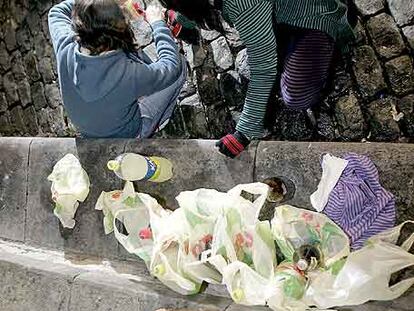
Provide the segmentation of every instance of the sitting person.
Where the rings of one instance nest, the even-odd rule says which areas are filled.
[[[261,139],[264,135],[264,121],[269,99],[280,69],[280,90],[286,106],[293,109],[306,110],[313,121],[314,119],[311,108],[321,101],[321,92],[327,79],[336,43],[346,51],[347,44],[353,37],[353,31],[347,19],[348,6],[341,0],[160,0],[165,7],[182,14],[176,17],[180,23],[190,25],[189,20],[195,22],[200,28],[222,31],[221,17],[238,30],[242,39],[246,45],[250,71],[250,81],[243,111],[234,133],[225,136],[217,144],[221,153],[233,158],[242,152],[253,139]]]
[[[156,130],[167,123],[176,105],[178,96],[186,78],[186,64],[180,56],[178,47],[164,20],[165,15],[163,9],[154,5],[148,7],[144,18],[152,25],[155,44],[159,60],[152,63],[134,43],[134,35],[128,21],[134,14],[126,14],[122,4],[114,0],[65,0],[52,8],[48,14],[49,28],[57,61],[60,88],[64,105],[69,117],[78,129],[83,137],[140,138],[150,137]]]

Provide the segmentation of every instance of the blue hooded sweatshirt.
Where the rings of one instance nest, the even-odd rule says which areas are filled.
[[[66,0],[52,7],[49,13],[49,28],[53,45],[57,60],[57,66],[61,93],[66,110],[70,118],[84,137],[96,137],[133,138],[139,135],[141,127],[141,117],[137,99],[142,96],[150,95],[162,90],[169,86],[179,78],[182,69],[178,50],[170,31],[164,21],[158,21],[152,24],[155,44],[159,60],[153,63],[148,62],[137,53],[128,55],[122,50],[113,51],[102,55],[92,56],[81,53],[79,44],[75,40],[75,33],[72,26],[72,10],[75,0]]]

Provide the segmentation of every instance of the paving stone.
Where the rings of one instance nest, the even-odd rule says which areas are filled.
[[[405,128],[406,134],[410,137],[414,138],[414,94],[405,97],[399,100],[398,105],[399,111],[403,113],[404,115],[403,119],[403,123]]]
[[[222,20],[222,24],[225,34],[226,39],[228,43],[231,48],[238,52],[239,51],[244,47],[244,44],[240,37],[240,36],[237,30],[229,25],[223,18]]]
[[[179,100],[183,100],[183,99],[191,96],[195,94],[197,90],[196,88],[195,79],[196,79],[195,76],[194,72],[190,69],[188,69],[187,72],[187,78],[181,90],[180,94],[178,98]]]
[[[183,45],[184,52],[191,69],[193,69],[202,66],[206,58],[207,54],[208,53],[204,50],[204,46],[198,45],[194,45],[188,44],[184,42]]]
[[[31,85],[31,89],[32,101],[36,109],[39,110],[42,108],[44,108],[47,106],[47,102],[45,97],[44,88],[43,84],[41,82],[37,82]]]
[[[414,2],[413,2],[409,0],[387,0],[389,8],[398,25],[402,26],[410,23],[414,21]]]
[[[408,41],[411,48],[412,49],[414,50],[414,24],[413,26],[409,26],[405,27],[402,29],[404,34]]]
[[[31,41],[29,28],[25,27],[19,27],[19,28],[16,32],[16,39],[17,43],[19,46],[21,51],[24,52],[30,51],[32,48],[32,43]]]
[[[398,223],[409,218],[414,214],[413,209],[414,203],[411,198],[414,185],[414,175],[412,161],[413,144],[369,143],[365,144],[359,143],[343,143],[337,144],[327,143],[259,142],[256,160],[255,181],[262,181],[268,177],[281,176],[289,179],[295,184],[296,190],[293,199],[285,203],[300,207],[312,209],[309,197],[316,189],[321,177],[320,159],[325,152],[340,156],[348,152],[354,152],[368,155],[378,167],[381,184],[395,195],[398,214]],[[398,162],[398,169],[395,168]]]
[[[387,59],[400,55],[405,49],[405,45],[399,30],[391,16],[385,13],[383,13],[370,19],[367,24],[367,28],[370,34],[374,44],[374,47],[378,53],[378,54]]]
[[[59,107],[53,109],[47,108],[48,112],[47,114],[48,118],[48,122],[50,126],[51,132],[58,136],[58,137],[62,137],[67,136],[66,133],[67,128],[64,116],[63,106],[57,106]]]
[[[307,118],[304,111],[297,111],[285,108],[284,105],[276,111],[276,117],[275,126],[273,130],[274,139],[280,140],[303,141],[307,141],[312,140],[313,135],[313,131],[308,125]]]
[[[335,114],[338,125],[339,132],[342,139],[346,140],[355,141],[361,140],[364,136],[364,120],[360,105],[357,98],[353,92],[339,99],[335,106]]]
[[[14,75],[15,80],[17,81],[21,81],[21,80],[26,78],[26,74],[21,54],[19,51],[17,51],[13,53],[11,58],[12,60],[12,71]]]
[[[1,72],[4,72],[10,69],[11,66],[10,62],[9,55],[7,52],[5,44],[2,42],[0,42],[0,68]]]
[[[6,22],[5,26],[4,39],[5,44],[8,51],[12,51],[16,49],[17,48],[16,33],[17,24],[16,23],[13,19],[9,18]]]
[[[0,135],[3,136],[9,136],[13,135],[14,131],[13,127],[10,121],[10,114],[7,110],[5,113],[0,115]]]
[[[244,104],[245,99],[247,91],[247,84],[244,84],[241,82],[241,78],[237,72],[237,71],[232,70],[225,73],[221,74],[219,78],[221,94],[225,102],[227,107],[236,107],[241,108]]]
[[[12,72],[9,72],[3,76],[3,83],[6,95],[7,101],[8,101],[10,105],[18,101],[19,99],[17,91],[17,86],[14,78]]]
[[[206,115],[204,107],[201,102],[198,93],[191,96],[183,99],[179,104],[182,113],[184,118],[187,132],[189,134],[189,138],[207,137],[209,136],[208,127],[206,119]]]
[[[233,66],[233,58],[229,47],[225,38],[224,37],[220,37],[212,42],[211,43],[211,47],[214,61],[217,67],[219,72],[221,72],[225,71],[229,69]]]
[[[62,158],[65,154],[70,153],[77,155],[75,141],[72,139],[34,139],[32,143],[29,161],[29,179],[27,213],[26,238],[26,243],[32,245],[48,247],[56,249],[63,249],[65,240],[61,234],[61,230],[58,218],[53,213],[53,203],[51,199],[51,183],[47,180],[47,176],[51,173],[56,162]]]
[[[125,152],[134,152],[146,155],[155,155],[165,157],[169,159],[173,162],[174,172],[173,178],[169,181],[159,184],[148,182],[136,182],[137,188],[143,192],[152,194],[159,199],[163,205],[174,209],[178,206],[175,198],[181,191],[198,189],[199,188],[213,188],[222,191],[226,191],[240,183],[247,183],[252,181],[253,167],[253,162],[255,151],[255,145],[253,142],[247,150],[239,157],[235,159],[229,159],[224,157],[215,150],[215,141],[191,140],[165,140],[161,142],[154,140],[147,140],[141,141],[129,140],[126,145]],[[91,154],[89,156],[93,157],[95,155]],[[198,163],[203,163],[202,167]]]
[[[388,75],[392,90],[399,95],[403,95],[409,92],[414,91],[414,72],[413,61],[408,55],[404,55],[390,61],[385,64],[386,71]]]
[[[19,96],[20,102],[23,107],[25,107],[29,104],[30,104],[32,100],[31,97],[31,92],[30,85],[26,78],[25,78],[21,80],[20,80],[17,85],[17,89]]]
[[[368,44],[367,36],[366,31],[360,19],[358,19],[357,25],[356,25],[354,30],[355,34],[355,43],[358,45],[364,45]]]
[[[5,93],[1,92],[0,93],[0,113],[2,113],[8,110],[8,104]]]
[[[45,95],[48,103],[51,108],[55,108],[61,105],[61,98],[59,89],[57,84],[49,84],[45,85]]]
[[[35,35],[33,39],[33,43],[35,50],[36,55],[39,61],[39,63],[42,58],[49,57],[54,57],[54,54],[53,49],[50,43],[48,43],[43,33],[44,32],[40,32]]]
[[[205,105],[211,105],[215,104],[221,100],[221,97],[219,85],[216,75],[215,67],[212,59],[212,55],[209,53],[204,63],[201,67],[195,69],[196,75],[197,86],[200,97],[202,101]]]
[[[38,123],[41,130],[42,134],[46,134],[51,133],[51,130],[48,119],[49,108],[43,108],[39,110],[37,114]]]
[[[23,120],[25,124],[27,130],[27,134],[31,136],[35,136],[39,134],[39,127],[36,115],[36,111],[34,107],[35,106],[29,106],[29,107],[23,110]]]
[[[23,119],[23,111],[21,106],[17,106],[10,110],[10,117],[11,123],[15,132],[20,133],[18,134],[22,135],[26,134],[27,130],[26,126]]]
[[[354,2],[359,11],[364,15],[372,15],[378,12],[383,9],[384,9],[384,1],[382,0],[355,0]]]
[[[216,39],[221,35],[218,31],[214,30],[206,30],[202,29],[200,30],[201,36],[205,41],[212,41]]]
[[[30,52],[25,55],[24,59],[26,70],[27,75],[32,82],[38,81],[41,77],[39,72],[37,60],[35,54],[32,52]]]
[[[12,240],[20,241],[24,241],[25,223],[26,194],[27,188],[28,155],[31,139],[6,139],[2,138],[2,142],[0,145],[0,230],[0,237]]]
[[[319,136],[328,141],[331,141],[336,139],[335,123],[332,117],[326,113],[320,113],[318,118],[317,121],[317,131]]]
[[[0,299],[0,309],[14,311],[30,310],[35,311],[39,310],[50,311],[67,311],[70,298],[71,282],[74,275],[67,274],[67,275],[62,274],[59,276],[47,270],[38,269],[40,263],[36,263],[35,266],[29,267],[25,264],[15,263],[12,258],[8,261],[0,260],[0,295],[3,299]],[[51,265],[50,261],[42,264],[45,265]]]
[[[363,45],[365,46],[357,47],[354,52],[355,54],[353,61],[353,70],[357,81],[358,87],[360,92],[363,97],[371,97],[386,88],[386,85],[384,80],[383,73],[381,66],[378,60],[375,55],[374,51],[371,46]]]
[[[369,138],[374,141],[394,141],[400,136],[400,131],[397,122],[394,120],[392,112],[392,106],[395,105],[396,101],[393,97],[387,97],[373,101],[368,105],[367,109],[369,116],[369,120],[370,134]]]
[[[31,14],[28,14],[26,18],[26,19],[31,35],[34,37],[39,34],[42,30],[41,23],[41,19],[39,15],[39,14],[32,10]]]
[[[250,69],[248,64],[248,60],[247,49],[244,49],[238,53],[236,58],[235,63],[236,70],[242,78],[243,78],[247,81],[251,80],[250,79]]]
[[[51,61],[49,57],[42,57],[39,61],[38,65],[39,71],[43,78],[43,81],[46,83],[50,83],[54,81],[55,80],[55,76],[53,71]]]

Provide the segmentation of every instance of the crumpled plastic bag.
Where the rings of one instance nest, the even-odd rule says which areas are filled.
[[[275,215],[271,222],[274,237],[280,249],[287,261],[294,262],[295,251],[306,245],[312,245],[319,249],[322,254],[322,267],[329,267],[337,261],[349,255],[350,252],[349,239],[339,226],[329,219],[326,215],[298,208],[288,205],[284,205],[276,208]]]
[[[86,172],[82,167],[78,159],[72,154],[68,154],[56,163],[51,174],[48,176],[48,180],[52,182],[51,190],[52,194],[52,199],[55,203],[54,213],[59,219],[64,228],[73,228],[75,225],[74,217],[80,202],[83,202],[87,197],[89,193],[90,183],[89,178]]]
[[[397,298],[409,289],[414,283],[414,278],[409,278],[401,281],[389,287],[389,283],[392,274],[410,266],[414,266],[414,255],[408,252],[414,243],[414,233],[400,246],[395,245],[400,233],[401,229],[408,221],[398,226],[383,232],[369,239],[364,247],[357,251],[351,253],[344,262],[343,267],[336,272],[328,271],[316,271],[309,275],[310,280],[310,284],[306,293],[306,300],[309,305],[315,305],[321,308],[328,308],[336,306],[353,305],[359,305],[371,300],[392,300]]]

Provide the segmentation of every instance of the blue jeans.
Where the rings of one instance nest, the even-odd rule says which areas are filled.
[[[187,76],[187,64],[185,58],[182,56],[182,71],[180,77],[172,84],[168,87],[158,92],[151,95],[139,98],[138,103],[140,107],[142,124],[141,128],[141,132],[137,138],[146,138],[151,137],[158,128],[167,124],[173,113],[177,103],[177,99],[186,80]]]

